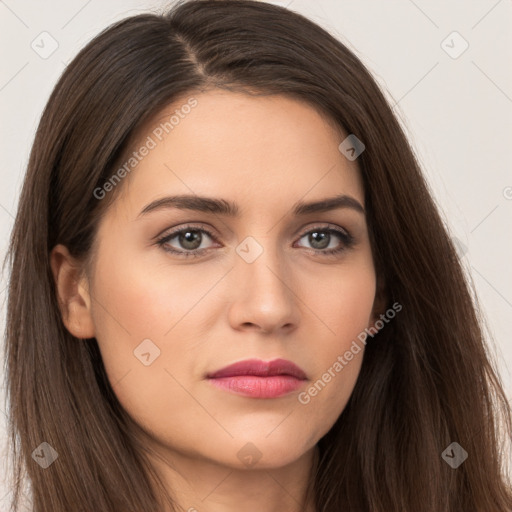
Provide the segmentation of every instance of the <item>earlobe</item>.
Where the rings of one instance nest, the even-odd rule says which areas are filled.
[[[69,332],[75,337],[84,339],[95,337],[95,331],[91,311],[91,299],[87,279],[81,275],[81,267],[78,263],[70,254],[67,248],[63,244],[58,244],[52,250],[50,256],[50,263],[54,279],[57,297],[63,322]]]

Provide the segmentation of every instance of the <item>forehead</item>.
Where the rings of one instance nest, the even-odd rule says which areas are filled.
[[[347,135],[335,122],[307,103],[282,95],[256,96],[235,92],[212,90],[207,92],[186,94],[160,111],[141,127],[125,159],[130,170],[121,183],[123,190],[116,206],[139,211],[145,204],[167,194],[191,194],[222,197],[266,211],[301,200],[309,200],[339,193],[351,194],[364,204],[364,192],[357,163],[346,159],[337,148]]]

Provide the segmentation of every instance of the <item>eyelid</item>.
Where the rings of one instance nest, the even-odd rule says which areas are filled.
[[[216,230],[207,224],[201,223],[190,222],[181,224],[172,228],[167,228],[163,230],[153,237],[153,240],[157,240],[169,236],[173,234],[177,234],[182,231],[187,229],[194,230],[206,231],[211,237],[218,236],[213,234]]]
[[[218,238],[219,235],[215,234],[216,230],[207,224],[190,222],[191,223],[184,223],[183,227],[177,226],[168,231],[168,227],[152,238],[155,240],[175,234],[177,234],[186,229],[204,231],[213,238]],[[302,237],[306,234],[315,229],[321,230],[331,229],[340,231],[348,236],[352,236],[350,232],[345,228],[336,224],[331,223],[324,221],[319,221],[315,223],[310,222],[303,225],[294,232],[293,237]]]
[[[302,237],[312,231],[319,230],[328,230],[332,229],[332,230],[340,232],[348,236],[351,236],[350,232],[345,228],[341,226],[332,223],[326,222],[319,222],[311,224],[312,223],[305,225],[308,227],[302,227],[298,232],[298,236]]]
[[[299,237],[297,241],[311,233],[317,231],[333,232],[340,238],[342,247],[337,249],[328,249],[326,250],[303,247],[308,251],[326,256],[334,256],[351,248],[356,244],[356,240],[346,228],[327,222],[320,222],[312,225],[303,226],[294,236],[294,238]],[[212,229],[203,224],[185,223],[184,225],[175,227],[169,232],[157,236],[157,244],[163,247],[171,239],[183,232],[188,230],[206,233],[214,242],[219,243],[218,236],[214,234]],[[163,249],[170,253],[175,254],[179,257],[189,257],[200,256],[206,252],[208,252],[213,248],[208,248],[189,250],[167,249]]]

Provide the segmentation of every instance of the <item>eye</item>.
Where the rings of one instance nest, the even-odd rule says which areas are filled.
[[[312,244],[312,249],[316,254],[331,255],[335,255],[352,247],[355,242],[354,238],[347,232],[339,228],[335,228],[328,226],[319,226],[303,234],[300,239],[306,238],[308,243]],[[339,241],[336,243],[336,238]]]
[[[174,254],[181,257],[196,257],[200,256],[212,247],[204,246],[205,239],[210,239],[217,242],[215,236],[208,230],[202,227],[188,225],[165,235],[157,240],[157,244],[167,252]],[[355,240],[348,232],[337,227],[325,226],[326,225],[317,227],[304,233],[299,239],[299,241],[305,238],[313,246],[309,249],[316,254],[327,256],[334,256],[350,248],[355,244]]]
[[[191,257],[198,256],[209,248],[202,247],[204,239],[204,234],[208,238],[215,240],[214,234],[202,227],[187,226],[185,227],[165,235],[157,241],[158,245],[168,252],[185,257]],[[179,246],[176,250],[170,243],[174,238]]]

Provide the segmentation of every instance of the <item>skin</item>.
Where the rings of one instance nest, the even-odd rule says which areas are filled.
[[[76,338],[96,337],[109,379],[122,406],[146,433],[146,443],[160,455],[153,459],[183,510],[218,512],[240,510],[264,512],[301,510],[308,474],[315,463],[316,443],[334,424],[350,397],[361,368],[364,347],[308,404],[300,404],[297,395],[319,380],[365,328],[372,326],[380,311],[376,297],[376,279],[365,215],[347,207],[299,217],[291,215],[294,202],[318,200],[340,194],[350,195],[364,207],[364,189],[356,161],[348,161],[337,148],[346,135],[311,106],[284,96],[256,96],[217,90],[193,94],[199,104],[123,179],[121,192],[99,224],[93,264],[87,276],[80,277],[80,267],[62,244],[53,248],[51,260],[66,327]],[[292,361],[304,370],[308,378],[298,390],[279,398],[265,399],[246,397],[215,388],[205,377],[207,373],[248,358],[269,360],[280,357]],[[161,209],[139,216],[142,209],[153,200],[174,194],[193,194],[235,201],[241,209],[239,218],[170,208]],[[202,232],[203,256],[186,259],[165,251],[154,239],[188,223],[211,230],[217,240]],[[307,237],[308,231],[328,225],[346,230],[355,238],[355,245],[332,257],[312,252],[324,248]],[[144,338],[152,340],[161,354],[147,367],[133,354]],[[250,264],[235,251],[246,237],[253,237],[264,251]],[[138,144],[164,119],[187,100],[169,105],[141,129]],[[251,465],[236,455],[244,448],[259,460]],[[167,245],[183,252],[189,250],[176,236]],[[343,246],[343,240],[332,234],[328,249]],[[309,502],[304,510],[315,510]]]

